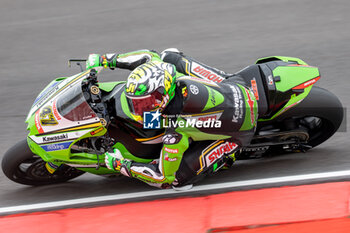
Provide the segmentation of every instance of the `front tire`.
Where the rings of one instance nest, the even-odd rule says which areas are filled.
[[[57,183],[61,183],[82,175],[84,172],[68,166],[66,165],[62,165],[52,174],[48,172],[45,166],[46,162],[44,161],[38,156],[32,153],[27,143],[27,140],[22,140],[8,150],[3,157],[2,162],[2,169],[5,175],[11,180],[17,183],[36,186],[43,185],[53,184]]]

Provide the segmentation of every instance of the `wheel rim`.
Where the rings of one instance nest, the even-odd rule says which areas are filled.
[[[43,184],[56,183],[68,180],[84,173],[84,172],[68,166],[62,165],[56,172],[52,174],[47,170],[45,164],[47,163],[38,156],[34,155],[33,157],[26,159],[18,164],[16,171],[13,174],[13,178],[16,180],[23,180],[34,181],[39,184]]]
[[[307,128],[310,137],[308,141],[308,144],[314,147],[314,146],[318,145],[328,139],[334,132],[334,127],[331,123],[331,122],[326,119],[314,116],[308,116],[310,117],[305,117],[300,120],[300,125],[303,127]]]

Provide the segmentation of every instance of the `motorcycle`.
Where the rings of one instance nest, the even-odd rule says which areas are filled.
[[[125,108],[127,104],[123,92],[125,85],[125,81],[111,82],[97,82],[96,70],[83,70],[81,66],[82,72],[76,75],[58,78],[54,80],[39,94],[31,108],[26,119],[28,126],[29,133],[26,139],[19,142],[8,150],[2,158],[2,168],[5,175],[11,180],[21,184],[37,186],[64,182],[79,176],[86,172],[98,175],[116,175],[120,171],[112,171],[105,167],[103,154],[112,148],[118,148],[125,158],[142,163],[151,163],[157,160],[162,144],[163,129],[155,130],[143,130],[133,122],[121,118],[115,113],[120,108]],[[236,73],[232,79],[239,77],[244,79],[245,84],[249,86],[258,102],[258,121],[255,134],[248,146],[242,148],[235,153],[236,159],[248,159],[260,157],[275,153],[285,153],[306,151],[322,143],[332,136],[339,128],[343,119],[343,111],[342,104],[336,96],[327,90],[313,85],[321,78],[317,67],[310,66],[299,58],[273,56],[258,59],[255,64],[251,65]],[[198,175],[205,167],[213,167],[212,171],[218,171],[227,160],[223,154],[218,155],[214,165],[208,152],[202,149],[207,147],[211,142],[197,142],[185,153],[190,153],[199,147],[204,153],[198,158],[189,157]],[[69,60],[79,64],[85,60]]]

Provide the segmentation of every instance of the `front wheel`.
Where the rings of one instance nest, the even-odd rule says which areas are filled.
[[[52,174],[48,172],[45,166],[46,162],[42,160],[39,156],[33,154],[28,145],[26,140],[22,140],[8,150],[3,157],[2,162],[2,169],[5,175],[11,180],[17,183],[36,186],[43,185],[53,184],[57,183],[61,183],[82,175],[84,172],[71,167],[66,165],[62,165]]]

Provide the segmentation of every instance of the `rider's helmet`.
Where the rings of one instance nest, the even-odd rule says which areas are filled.
[[[126,95],[130,110],[136,120],[142,121],[144,112],[158,111],[162,112],[175,95],[176,84],[175,80],[176,68],[171,64],[158,61],[151,61],[153,62],[148,62],[141,65],[131,72],[127,79],[126,88]]]

